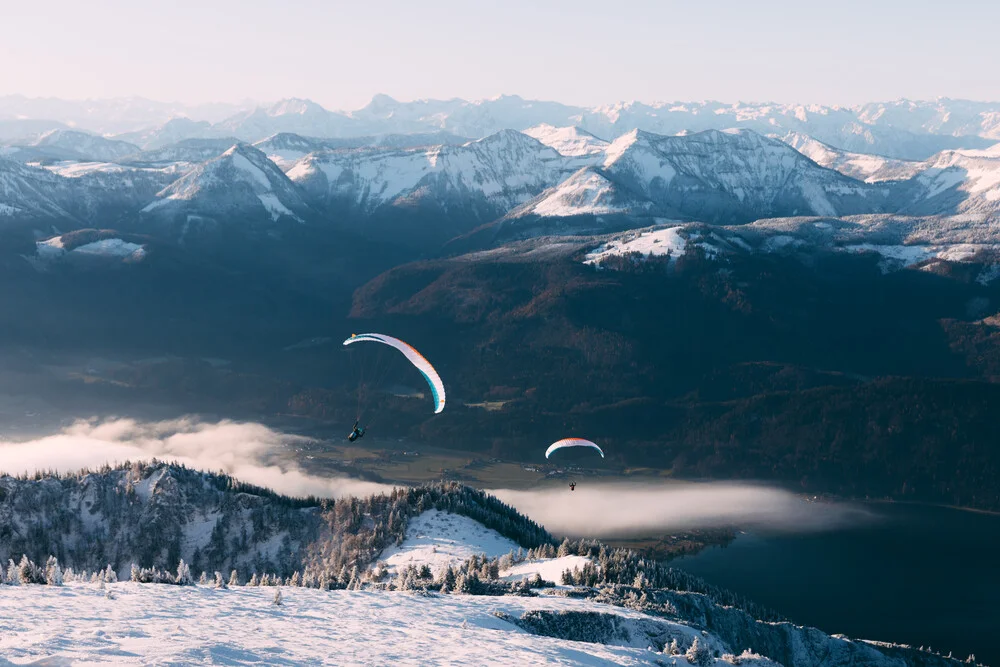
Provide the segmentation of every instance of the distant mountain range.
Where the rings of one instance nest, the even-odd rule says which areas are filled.
[[[506,129],[473,141],[445,132],[323,139],[282,132],[250,145],[235,137],[193,138],[146,151],[131,143],[70,130],[54,130],[29,143],[0,148],[0,210],[7,225],[74,229],[111,226],[142,233],[166,232],[166,238],[176,240],[194,228],[204,231],[230,227],[271,234],[290,221],[434,251],[452,239],[462,239],[455,248],[487,247],[510,239],[549,234],[591,234],[645,227],[666,220],[732,225],[766,218],[898,214],[913,217],[972,215],[988,227],[1000,211],[1000,143],[988,149],[946,150],[920,162],[851,153],[794,132],[777,139],[746,129],[703,132],[666,136],[635,129],[608,143],[576,127],[557,128],[542,125],[521,132]]]
[[[542,124],[558,127],[573,126],[609,142],[634,129],[665,135],[714,129],[746,128],[765,134],[801,133],[845,151],[876,154],[906,160],[923,160],[944,149],[981,149],[1000,141],[1000,104],[946,99],[873,103],[849,107],[763,103],[679,102],[652,103],[626,102],[594,107],[583,107],[505,96],[469,102],[461,99],[402,102],[377,94],[367,106],[353,111],[331,111],[309,100],[291,98],[261,107],[250,103],[191,106],[153,102],[136,98],[77,101],[0,96],[0,141],[24,141],[50,130],[73,128],[118,138],[145,148],[155,148],[184,139],[232,136],[251,143],[282,132],[326,138],[445,132],[464,137],[480,138],[504,129],[525,130]]]

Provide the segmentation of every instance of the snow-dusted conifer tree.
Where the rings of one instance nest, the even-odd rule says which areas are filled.
[[[443,575],[442,580],[441,592],[451,592],[455,590],[456,584],[456,577],[455,572],[451,565],[448,566]]]
[[[557,553],[558,557],[562,557],[570,555],[571,548],[571,544],[568,536],[560,545]]]
[[[178,566],[175,580],[178,585],[194,585],[194,581],[189,567],[182,558],[178,564]]]
[[[17,570],[19,580],[21,584],[41,584],[45,583],[45,579],[44,575],[39,567],[25,555],[23,555]]]
[[[63,583],[63,574],[61,569],[55,556],[49,556],[46,563],[46,569],[45,573],[46,583],[53,586],[61,586]]]
[[[713,659],[710,648],[701,643],[699,638],[695,637],[693,642],[686,653],[685,656],[692,665],[699,665],[703,667],[710,665]]]
[[[214,576],[213,587],[217,589],[226,589],[227,587],[226,583],[221,572],[215,570]]]
[[[247,585],[249,586],[256,587],[260,585],[259,579],[257,573],[253,572],[251,577],[248,581]]]
[[[6,580],[9,585],[18,585],[20,581],[18,574],[18,569],[12,558],[8,560],[8,565],[6,573]]]
[[[208,583],[207,575],[205,571],[202,571],[198,580],[198,584],[201,585],[207,585]]]
[[[274,597],[272,603],[276,606],[281,606],[283,603],[282,598],[281,589],[280,587],[276,589]]]
[[[133,562],[130,569],[130,581],[135,582],[139,582],[141,579],[141,570],[137,564]]]
[[[239,578],[237,570],[233,569],[230,576],[229,582],[228,586],[239,586]]]
[[[102,575],[106,583],[116,583],[118,580],[117,575],[114,569],[108,564]]]

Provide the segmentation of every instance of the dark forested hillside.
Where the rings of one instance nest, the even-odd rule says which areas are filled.
[[[571,431],[601,438],[617,463],[670,468],[683,475],[778,479],[815,491],[884,495],[1000,508],[1000,498],[991,480],[1000,468],[1000,429],[989,415],[1000,414],[1000,389],[995,385],[1000,339],[989,315],[1000,309],[1000,290],[962,275],[915,271],[884,274],[872,257],[833,255],[811,258],[737,257],[724,264],[693,254],[672,263],[656,260],[602,270],[572,262],[443,261],[400,266],[357,291],[352,315],[369,326],[400,332],[420,340],[423,349],[448,376],[452,409],[419,427],[426,438],[486,449],[498,456],[525,457],[542,443]],[[504,401],[500,412],[463,409],[456,402]]]

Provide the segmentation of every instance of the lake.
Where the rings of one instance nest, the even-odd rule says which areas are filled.
[[[825,532],[803,533],[770,533],[759,530],[739,535],[733,543],[674,560],[671,564],[770,607],[799,624],[811,625],[829,633],[840,633],[853,637],[927,646],[963,659],[971,652],[986,665],[1000,665],[1000,516],[946,508],[903,504],[865,504],[865,508],[875,515],[875,521]]]

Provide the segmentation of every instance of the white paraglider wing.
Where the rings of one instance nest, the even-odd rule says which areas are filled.
[[[435,414],[440,413],[445,407],[445,391],[443,383],[440,377],[429,361],[414,348],[402,340],[385,335],[374,333],[366,333],[364,334],[355,334],[343,342],[344,346],[359,342],[375,342],[384,344],[399,350],[421,373],[429,384],[435,406]]]
[[[546,460],[553,452],[560,449],[570,447],[587,447],[595,449],[599,452],[602,458],[604,458],[604,453],[598,445],[588,440],[577,438],[567,438],[558,441],[549,446],[545,453]]]

